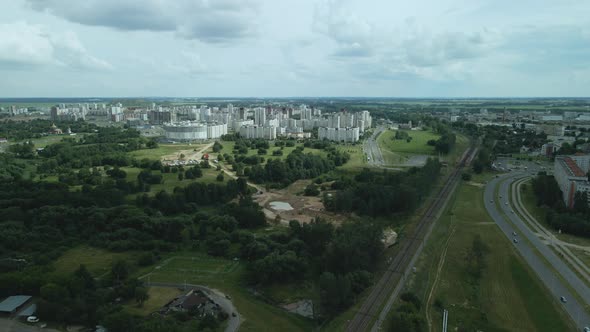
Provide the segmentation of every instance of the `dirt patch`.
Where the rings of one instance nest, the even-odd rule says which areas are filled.
[[[186,161],[193,160],[199,162],[203,155],[206,150],[213,146],[214,143],[210,143],[204,146],[197,146],[193,149],[181,150],[175,152],[161,157],[161,161],[165,163],[172,163],[181,161]],[[182,159],[179,156],[184,155]]]
[[[320,217],[339,225],[345,218],[341,215],[326,211],[320,196],[315,197],[307,196],[303,196],[303,192],[306,186],[310,184],[312,180],[300,180],[283,189],[266,191],[253,197],[255,201],[264,208],[264,212],[268,220],[275,221],[278,214],[281,224],[287,224],[291,220],[296,220],[302,223],[310,223],[315,217]],[[292,210],[274,210],[269,203],[275,201],[285,202],[291,205]]]

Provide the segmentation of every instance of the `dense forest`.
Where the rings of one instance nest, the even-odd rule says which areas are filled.
[[[324,203],[327,209],[333,211],[345,211],[373,217],[386,216],[397,213],[407,213],[413,211],[423,199],[427,196],[440,173],[441,165],[438,159],[429,158],[423,168],[412,168],[406,172],[389,172],[385,171],[379,172],[366,169],[354,177],[354,181],[343,179],[332,182],[332,188],[340,190],[333,194],[327,193],[324,196]]]

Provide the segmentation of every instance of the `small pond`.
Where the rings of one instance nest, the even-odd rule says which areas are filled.
[[[269,203],[271,208],[274,210],[286,211],[293,210],[293,208],[289,203],[285,202],[278,201],[274,201]]]

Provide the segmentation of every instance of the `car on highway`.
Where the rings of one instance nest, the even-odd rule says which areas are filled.
[[[493,200],[490,200],[490,203],[493,203]]]
[[[512,233],[513,236],[517,236],[517,234],[514,230]]]
[[[514,243],[518,243],[518,239],[514,238],[513,241]]]
[[[511,210],[511,213],[514,214],[514,212],[515,211]]]
[[[499,195],[499,198],[502,198],[502,195]]]
[[[590,332],[590,327],[584,327],[583,330],[583,332]]]
[[[567,303],[567,299],[563,296],[562,297],[561,295],[560,300],[562,303]]]
[[[508,202],[505,202],[505,205],[508,205]]]

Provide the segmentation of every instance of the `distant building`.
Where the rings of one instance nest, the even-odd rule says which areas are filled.
[[[360,137],[360,131],[358,127],[340,128],[320,127],[322,128],[318,128],[318,137],[321,141],[321,139],[326,139],[331,141],[344,142],[357,142]]]
[[[157,110],[155,111],[150,111],[148,114],[149,123],[151,124],[160,125],[167,123],[171,123],[176,121],[176,117],[175,113],[170,111],[165,111]]]
[[[197,140],[214,139],[219,138],[223,135],[227,134],[227,124],[209,124],[197,122],[187,122],[189,121],[172,124],[168,123],[163,126],[166,138],[170,140],[186,141]]]
[[[266,123],[266,110],[263,108],[259,107],[255,109],[254,114],[254,124],[258,126],[264,126]]]
[[[259,138],[263,139],[272,140],[276,139],[277,135],[277,127],[271,126],[248,125],[240,127],[239,132],[241,137],[249,139],[255,139]]]
[[[563,121],[563,116],[559,115],[544,115],[539,119],[542,121],[552,122],[557,121]]]
[[[554,176],[561,190],[566,207],[570,208],[574,208],[574,199],[576,192],[587,192],[590,204],[590,183],[587,176],[590,166],[590,155],[583,155],[581,156],[558,156],[555,158],[554,171]]]
[[[561,146],[561,144],[551,143],[547,143],[543,145],[542,145],[540,154],[547,157],[551,157],[558,151]]]

